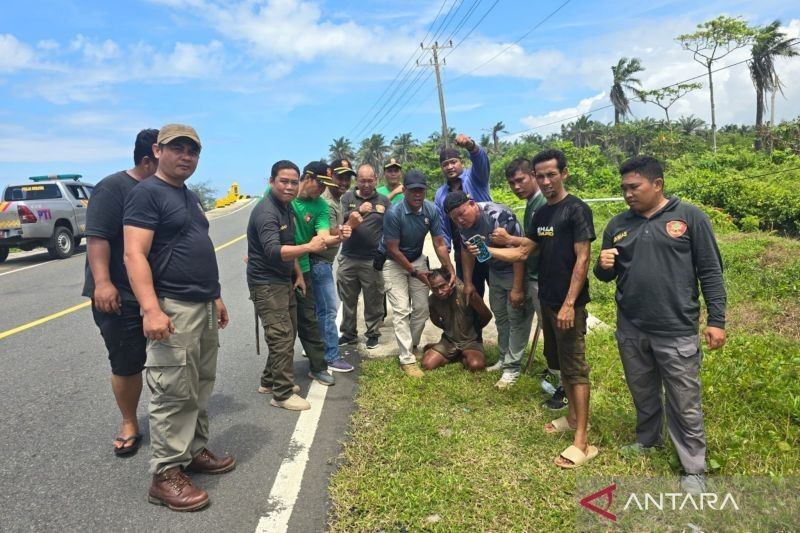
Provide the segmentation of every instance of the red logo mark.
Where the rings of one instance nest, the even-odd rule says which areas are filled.
[[[674,238],[679,238],[687,231],[688,227],[686,223],[682,221],[677,220],[667,222],[666,226],[666,230],[669,235]]]
[[[616,523],[617,519],[615,514],[609,512],[613,499],[613,493],[617,488],[617,484],[615,483],[599,491],[585,497],[579,501],[580,505]],[[607,497],[606,498],[607,503],[604,509],[590,502],[603,496]]]

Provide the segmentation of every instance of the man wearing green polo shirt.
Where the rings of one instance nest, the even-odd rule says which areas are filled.
[[[402,165],[394,158],[390,158],[384,166],[384,176],[386,184],[377,188],[377,192],[387,197],[393,204],[400,202],[404,199],[404,187],[402,183]]]

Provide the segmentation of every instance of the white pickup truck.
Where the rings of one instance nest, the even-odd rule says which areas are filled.
[[[85,234],[87,205],[94,186],[80,181],[82,176],[78,174],[61,174],[63,175],[39,176],[29,178],[31,183],[6,186],[0,200],[0,262],[5,261],[12,246],[26,251],[41,246],[46,247],[51,257],[61,259],[71,257]]]

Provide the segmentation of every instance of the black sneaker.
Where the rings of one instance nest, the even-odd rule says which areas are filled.
[[[377,337],[369,337],[367,340],[366,344],[366,348],[369,349],[374,349],[378,347],[379,345],[379,338]]]
[[[543,408],[544,407],[551,410],[559,410],[564,408],[567,406],[568,400],[566,397],[565,392],[562,386],[558,386],[556,390],[552,397],[541,404]]]
[[[343,336],[339,337],[338,345],[341,346],[356,344],[357,343],[357,339]]]

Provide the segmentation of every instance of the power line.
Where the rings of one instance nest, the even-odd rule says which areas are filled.
[[[448,53],[446,57],[453,53],[474,31],[485,19],[499,2],[499,0],[495,0],[494,2],[487,10],[483,15],[473,26],[469,31],[453,48],[450,53]],[[454,80],[450,80],[451,83]]]

